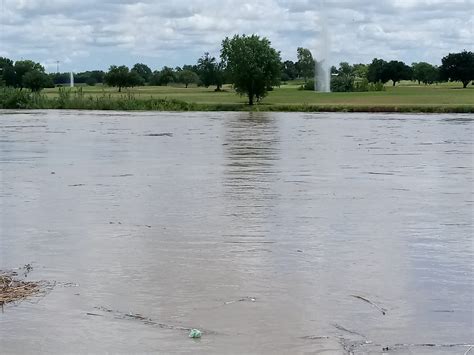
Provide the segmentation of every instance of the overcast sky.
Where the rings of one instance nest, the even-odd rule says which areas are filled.
[[[194,63],[206,51],[218,56],[222,39],[233,34],[257,34],[269,38],[275,48],[280,51],[283,59],[296,60],[296,47],[302,46],[311,49],[316,60],[320,58],[322,24],[326,22],[330,32],[331,63],[336,64],[341,61],[369,63],[374,57],[402,60],[410,64],[415,61],[426,61],[438,65],[442,57],[450,52],[474,49],[474,0],[208,0],[143,0],[139,2],[128,0],[0,0],[0,55],[16,60],[23,58],[41,62],[50,71],[56,71],[56,60],[60,61],[60,71],[79,71],[93,69],[106,69],[112,64],[131,66],[140,61],[153,69]]]

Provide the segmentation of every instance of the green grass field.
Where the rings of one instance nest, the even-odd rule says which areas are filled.
[[[442,111],[474,112],[474,86],[470,85],[465,90],[460,83],[448,83],[427,86],[423,85],[418,85],[412,82],[403,82],[394,87],[387,85],[384,92],[323,93],[298,90],[299,85],[295,83],[284,85],[271,91],[255,108],[261,110],[303,111],[309,108],[325,110],[335,110],[350,109],[365,111],[424,111],[431,112]],[[232,106],[238,109],[246,104],[246,98],[238,95],[227,85],[224,92],[214,92],[214,88],[188,87],[174,85],[172,86],[147,86],[128,89],[123,89],[120,94],[116,88],[100,86],[81,86],[84,97],[107,97],[112,99],[133,98],[138,100],[157,99],[177,100],[195,104],[197,108],[211,105]],[[59,88],[45,90],[44,92],[49,98],[58,97]]]

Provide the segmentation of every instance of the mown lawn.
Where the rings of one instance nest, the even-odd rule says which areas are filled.
[[[386,91],[381,92],[325,93],[298,90],[298,84],[283,85],[273,90],[259,105],[264,106],[290,105],[355,106],[375,106],[393,107],[416,106],[474,106],[474,86],[470,85],[465,89],[458,83],[450,83],[430,86],[418,85],[412,82],[403,82],[394,87],[390,85],[386,86]],[[175,85],[171,86],[149,86],[125,89],[120,94],[117,89],[101,86],[81,86],[84,96],[119,98],[132,96],[137,99],[161,98],[182,100],[189,103],[208,104],[237,104],[246,102],[246,98],[236,94],[230,86],[224,86],[225,92],[215,92],[213,87],[208,88],[196,87],[185,88],[181,86]],[[58,95],[58,88],[43,91],[49,97],[54,97]]]

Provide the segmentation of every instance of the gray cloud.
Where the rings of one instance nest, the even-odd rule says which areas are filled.
[[[449,52],[473,49],[474,0],[387,0],[383,1],[363,0],[262,0],[258,1],[234,0],[175,0],[171,2],[147,0],[138,1],[124,0],[81,0],[0,0],[0,54],[16,59],[23,57],[39,61],[54,69],[56,60],[60,60],[63,70],[105,69],[112,64],[131,64],[144,61],[153,68],[194,63],[206,50],[217,56],[222,38],[238,33],[256,33],[269,38],[285,59],[296,60],[296,48],[302,46],[310,48],[317,59],[320,46],[319,42],[322,20],[327,20],[331,35],[332,62],[368,62],[374,57],[403,60],[409,63],[422,60],[437,64]]]

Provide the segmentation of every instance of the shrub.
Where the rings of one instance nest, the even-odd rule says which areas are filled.
[[[336,76],[331,77],[331,91],[336,92],[350,92],[354,91],[354,78],[350,76],[340,75]]]
[[[314,91],[315,89],[315,81],[313,80],[309,80],[298,88],[300,89],[298,90],[305,90]]]

